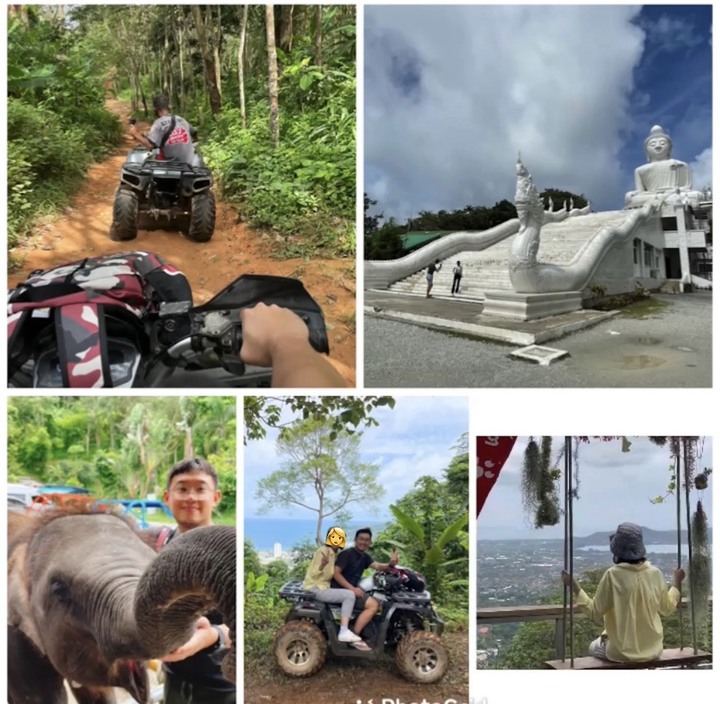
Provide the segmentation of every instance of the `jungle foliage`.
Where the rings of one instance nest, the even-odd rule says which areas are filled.
[[[145,498],[149,492],[161,496],[169,468],[179,460],[196,455],[206,457],[218,472],[219,486],[223,497],[218,509],[222,514],[234,514],[236,497],[235,445],[236,439],[235,398],[205,396],[156,398],[120,397],[97,398],[93,397],[16,397],[8,400],[8,478],[10,482],[31,479],[50,484],[70,485],[88,489],[98,498]]]
[[[13,247],[38,218],[64,205],[80,184],[88,165],[112,149],[122,140],[122,130],[119,120],[104,108],[103,73],[103,57],[66,26],[64,14],[60,6],[9,6],[8,29],[8,97],[7,108],[8,130],[8,246]]]
[[[128,101],[136,118],[151,119],[152,95],[163,93],[169,96],[172,110],[186,117],[198,130],[202,149],[224,199],[237,207],[241,218],[250,225],[275,233],[277,255],[353,256],[355,244],[355,6],[241,5],[131,5],[85,6],[12,6],[9,40],[9,91],[11,104],[10,195],[14,241],[29,228],[41,205],[57,206],[77,187],[89,161],[118,143],[122,127],[103,107],[105,96]],[[63,168],[56,173],[51,169],[53,188],[64,196],[49,200],[37,177],[47,158],[46,149]]]

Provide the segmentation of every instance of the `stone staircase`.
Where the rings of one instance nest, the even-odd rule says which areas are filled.
[[[433,296],[450,296],[453,277],[452,270],[458,260],[463,264],[463,274],[461,294],[456,298],[483,301],[485,290],[512,290],[508,270],[509,253],[513,235],[481,251],[465,251],[442,260],[442,269],[434,276]],[[549,223],[543,226],[540,241],[538,261],[563,265],[569,264],[581,247],[603,227],[619,224],[628,216],[627,211],[609,211],[611,212],[593,213],[568,219],[559,223]],[[400,293],[425,295],[426,289],[425,268],[391,285],[389,290]]]

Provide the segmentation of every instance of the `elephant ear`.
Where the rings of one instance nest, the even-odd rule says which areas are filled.
[[[26,565],[27,561],[27,544],[21,544],[14,549],[8,559],[8,626],[18,629],[29,639],[42,655],[46,654],[43,646],[39,631],[32,615],[32,609]]]

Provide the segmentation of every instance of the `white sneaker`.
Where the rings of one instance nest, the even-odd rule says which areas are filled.
[[[339,633],[338,638],[339,642],[350,643],[356,643],[362,640],[362,639],[351,631],[347,629],[347,631]]]

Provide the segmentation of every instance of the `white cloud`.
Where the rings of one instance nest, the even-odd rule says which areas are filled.
[[[699,191],[709,184],[712,188],[712,148],[709,147],[696,157],[690,165],[693,187]]]
[[[631,22],[640,8],[617,6],[469,6],[439,7],[366,6],[365,152],[368,194],[381,200],[379,206],[386,214],[403,218],[411,211],[461,208],[469,204],[491,204],[503,198],[512,199],[514,188],[514,163],[518,149],[540,188],[551,187],[566,188],[600,202],[622,205],[624,192],[632,186],[623,179],[617,157],[622,130],[627,128],[627,99],[632,87],[632,72],[642,56],[644,32]],[[420,83],[402,91],[397,86],[397,55],[420,67]]]

